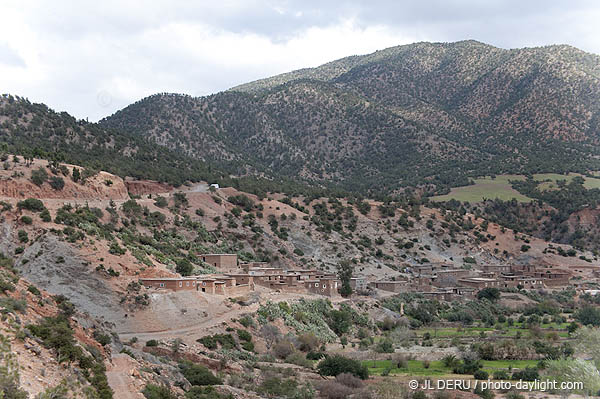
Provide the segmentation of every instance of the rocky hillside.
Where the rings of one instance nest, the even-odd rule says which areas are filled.
[[[330,303],[309,295],[281,293],[260,288],[247,296],[232,299],[195,292],[158,293],[139,285],[139,278],[215,272],[214,268],[202,262],[198,254],[210,252],[236,253],[244,261],[266,261],[286,269],[309,267],[335,272],[342,259],[351,260],[355,275],[371,280],[404,276],[407,267],[430,262],[444,262],[467,268],[475,264],[530,263],[564,267],[589,274],[596,257],[589,252],[576,251],[566,245],[552,245],[542,240],[506,229],[464,210],[429,209],[416,199],[385,202],[275,194],[257,196],[229,187],[211,190],[206,183],[178,188],[150,181],[129,181],[103,171],[76,178],[80,166],[36,159],[28,160],[10,154],[6,170],[0,170],[0,276],[0,360],[10,362],[9,369],[0,368],[0,384],[32,394],[62,392],[68,397],[79,397],[79,390],[96,391],[100,398],[139,398],[166,387],[181,395],[197,382],[186,367],[185,359],[219,374],[214,382],[222,396],[206,391],[209,398],[227,398],[229,393],[240,398],[264,397],[246,391],[260,392],[277,370],[295,369],[300,385],[323,380],[306,361],[295,367],[266,358],[269,366],[247,368],[246,361],[258,362],[257,356],[270,353],[269,329],[258,327],[262,316],[273,317],[276,331],[300,333],[276,318],[284,314],[276,301],[289,301],[296,311],[320,311],[325,318],[338,314],[333,306],[350,313],[350,304],[361,312],[368,312],[379,323],[396,313],[382,310],[375,293],[357,296],[355,304],[339,298]],[[225,339],[236,327],[239,339],[228,342],[235,348],[243,347],[246,352],[216,350],[210,343],[211,335]],[[321,320],[312,319],[311,326],[328,340],[337,341],[337,335]],[[336,351],[344,345],[329,342]],[[12,379],[2,379],[5,369]]]
[[[96,124],[81,120],[77,120],[65,112],[58,113],[50,109],[45,105],[33,103],[26,99],[9,95],[1,95],[0,100],[0,153],[4,154],[8,152],[17,153],[30,160],[35,157],[49,159],[59,162],[70,162],[90,171],[106,170],[121,176],[159,180],[179,185],[188,180],[216,178],[222,175],[197,160],[192,160],[166,148],[147,141],[141,138],[102,127]],[[10,160],[4,155],[0,160],[4,167]]]
[[[238,174],[261,173],[273,176],[301,177],[309,181],[335,184],[361,193],[388,192],[402,186],[429,183],[440,191],[450,185],[465,184],[467,176],[509,172],[559,171],[596,169],[599,165],[596,159],[600,116],[600,57],[566,46],[504,50],[473,41],[446,44],[421,43],[391,48],[368,55],[345,58],[313,69],[302,70],[243,85],[226,92],[199,98],[170,94],[158,94],[144,99],[101,121],[102,126],[116,128],[144,137],[197,158],[211,161]]]

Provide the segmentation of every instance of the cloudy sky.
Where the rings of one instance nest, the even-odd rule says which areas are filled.
[[[295,69],[317,65],[349,55],[369,53],[382,48],[419,41],[451,41],[474,39],[505,48],[565,43],[600,55],[600,1],[468,0],[405,1],[395,0],[344,1],[312,0],[287,1],[267,0],[174,1],[170,0],[134,1],[0,1],[0,92],[24,96],[35,102],[43,102],[55,109],[95,121],[143,97],[158,92],[179,92],[197,96],[210,94],[250,81]]]

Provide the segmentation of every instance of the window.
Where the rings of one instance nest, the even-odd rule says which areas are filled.
[[[195,286],[195,281],[193,281],[192,284],[192,286]]]
[[[180,280],[179,285],[179,287],[182,287],[183,284]]]
[[[190,287],[189,286],[189,281],[187,281],[186,284],[186,286]]]
[[[318,289],[319,284],[317,283],[315,283],[315,287],[317,287]]]
[[[163,287],[166,285],[163,283],[159,283],[159,287]]]

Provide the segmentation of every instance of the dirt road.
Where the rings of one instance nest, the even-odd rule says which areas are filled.
[[[144,397],[139,388],[135,383],[135,377],[131,375],[131,370],[135,368],[129,356],[125,354],[114,354],[112,357],[112,361],[108,368],[106,373],[109,385],[113,389],[115,398],[124,399],[143,399]]]

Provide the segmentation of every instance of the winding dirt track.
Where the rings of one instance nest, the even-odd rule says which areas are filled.
[[[113,389],[115,398],[124,399],[143,399],[144,397],[142,393],[138,391],[134,383],[134,379],[131,375],[130,372],[133,367],[129,360],[129,356],[125,354],[113,354],[110,365],[107,369],[106,373],[109,385]]]

